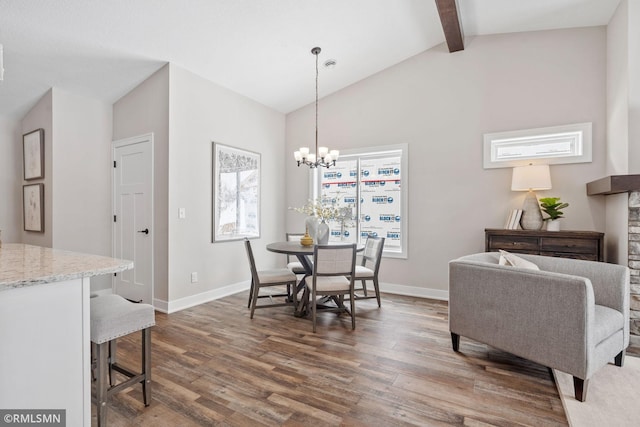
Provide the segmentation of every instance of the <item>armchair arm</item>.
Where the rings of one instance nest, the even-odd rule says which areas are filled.
[[[536,362],[584,378],[587,354],[591,342],[595,313],[593,289],[589,279],[555,272],[529,270],[470,260],[460,259],[450,262],[449,317],[450,332],[482,342]]]

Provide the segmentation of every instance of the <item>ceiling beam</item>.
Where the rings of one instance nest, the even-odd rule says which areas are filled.
[[[456,0],[435,0],[442,25],[446,41],[450,52],[454,52],[464,50],[464,47],[462,35],[462,30],[460,24],[456,2]]]

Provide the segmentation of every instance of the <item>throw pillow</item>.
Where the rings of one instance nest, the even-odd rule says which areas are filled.
[[[499,250],[500,256],[499,265],[504,265],[522,268],[535,270],[539,270],[539,267],[535,264],[529,261],[503,250]]]

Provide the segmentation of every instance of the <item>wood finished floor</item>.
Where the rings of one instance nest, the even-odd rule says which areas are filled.
[[[291,307],[257,310],[252,321],[246,306],[248,293],[242,293],[168,315],[156,312],[157,325],[152,331],[152,404],[146,408],[142,405],[140,385],[112,396],[108,416],[108,426],[259,426],[263,425],[306,426],[342,425],[357,426],[491,426],[568,426],[558,393],[549,372],[545,367],[463,338],[460,353],[452,352],[448,330],[446,302],[384,294],[380,310],[374,300],[357,301],[357,330],[351,331],[349,316],[324,313],[319,316],[318,333],[311,333],[311,320],[293,317]],[[137,332],[118,341],[119,361],[139,366],[139,336]]]

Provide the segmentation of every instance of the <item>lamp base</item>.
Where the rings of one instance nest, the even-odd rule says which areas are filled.
[[[524,230],[540,230],[543,224],[543,220],[537,197],[533,191],[529,191],[526,196],[522,207],[523,211],[520,224]]]

